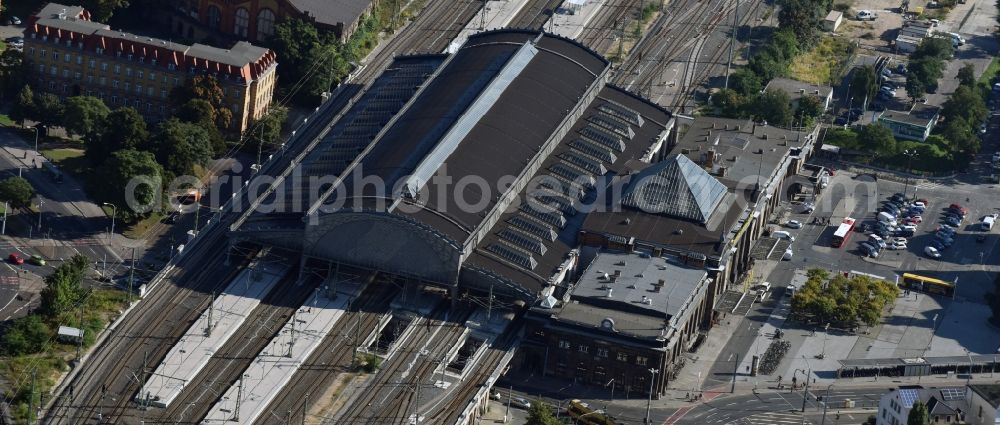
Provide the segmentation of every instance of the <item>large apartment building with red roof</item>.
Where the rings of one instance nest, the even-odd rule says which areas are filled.
[[[124,106],[134,107],[151,123],[170,117],[170,91],[196,75],[214,75],[225,92],[224,99],[234,114],[228,131],[243,131],[266,113],[271,103],[276,81],[276,56],[273,51],[241,41],[227,50],[199,44],[187,45],[113,30],[107,25],[91,21],[89,12],[81,7],[49,3],[26,22],[24,54],[32,72],[32,82],[36,89],[62,97],[86,95],[100,98],[112,109]]]

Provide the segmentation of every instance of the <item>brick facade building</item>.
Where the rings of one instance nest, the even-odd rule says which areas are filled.
[[[297,18],[312,22],[319,29],[332,32],[343,41],[349,38],[357,28],[360,21],[376,7],[377,2],[373,0],[182,0],[177,2],[172,11],[169,26],[172,33],[188,39],[202,39],[208,37],[220,38],[226,40],[245,40],[260,42],[267,40],[274,32],[275,24],[286,18]]]
[[[123,106],[135,107],[150,123],[162,120],[170,116],[169,92],[195,75],[214,75],[225,93],[224,99],[234,114],[228,130],[241,132],[266,113],[271,103],[276,77],[277,58],[275,52],[240,41],[227,50],[198,44],[190,46],[113,30],[107,25],[90,21],[90,14],[86,9],[50,3],[26,22],[24,54],[32,72],[31,80],[36,89],[62,97],[85,95],[98,97],[112,109]]]

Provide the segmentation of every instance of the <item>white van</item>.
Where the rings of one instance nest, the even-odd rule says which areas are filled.
[[[786,239],[790,241],[794,242],[795,238],[789,232],[785,231],[782,231],[778,230],[780,231],[775,231],[771,233],[771,236],[778,239]]]
[[[788,248],[784,253],[782,257],[782,261],[788,261],[792,260],[793,256],[793,252],[791,248]]]
[[[886,243],[882,238],[875,234],[871,234],[870,236],[869,234],[869,241],[870,241],[875,244],[879,247],[882,248],[886,248]]]
[[[982,230],[986,231],[990,231],[994,225],[996,219],[993,215],[989,215],[984,217],[981,224]]]
[[[887,212],[883,211],[878,213],[877,217],[878,221],[891,224],[895,224],[896,222],[896,217],[891,214]]]

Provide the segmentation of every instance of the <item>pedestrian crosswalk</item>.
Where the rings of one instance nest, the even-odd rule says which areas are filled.
[[[731,425],[780,425],[785,424],[790,425],[813,424],[807,419],[803,421],[802,414],[786,412],[763,412],[741,418],[728,424]]]

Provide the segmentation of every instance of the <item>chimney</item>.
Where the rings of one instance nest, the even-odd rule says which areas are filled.
[[[712,169],[714,168],[715,158],[715,153],[714,149],[709,149],[707,153],[705,167],[708,169]]]
[[[616,278],[617,277],[621,276],[621,271],[620,269],[616,269],[613,274]]]
[[[656,286],[661,286],[661,287],[665,285],[665,280],[663,279],[659,279],[657,282]]]
[[[612,296],[613,289],[608,287],[606,297],[609,298],[613,297]]]
[[[800,90],[799,88],[800,94],[804,94],[805,93],[805,89],[804,88],[800,88]]]

